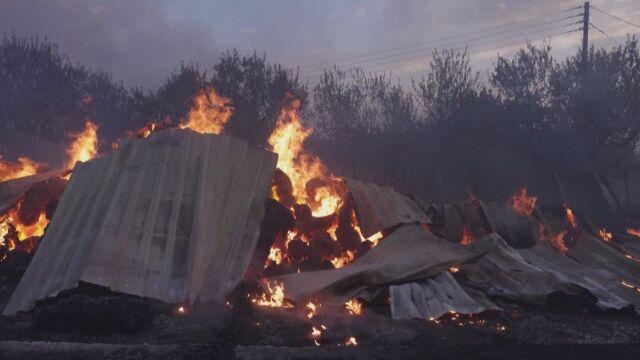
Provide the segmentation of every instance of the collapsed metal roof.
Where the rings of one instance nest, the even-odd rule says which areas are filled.
[[[380,231],[390,228],[399,224],[407,224],[416,222],[423,223],[430,223],[429,219],[414,201],[390,188],[376,185],[352,179],[345,179],[349,191],[354,201],[358,220],[360,226],[364,236],[369,237]]]
[[[49,227],[33,259],[4,311],[6,315],[30,309],[37,301],[74,287],[81,281],[106,286],[116,291],[159,299],[169,302],[223,300],[241,279],[255,249],[268,188],[276,165],[277,155],[251,147],[247,142],[226,136],[205,135],[186,130],[172,129],[155,133],[145,139],[125,141],[116,151],[76,166]]]

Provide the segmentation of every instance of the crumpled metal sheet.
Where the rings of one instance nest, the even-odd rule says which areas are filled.
[[[522,249],[518,251],[530,264],[553,274],[561,280],[565,282],[575,284],[589,291],[596,299],[596,305],[604,309],[620,309],[626,307],[630,304],[638,304],[640,301],[640,295],[624,290],[627,288],[622,287],[616,275],[604,269],[596,269],[588,267],[580,263],[571,257],[562,255],[546,244],[539,243],[529,249]]]
[[[390,188],[381,186],[352,179],[345,178],[346,185],[354,201],[356,213],[360,227],[364,236],[369,237],[380,231],[393,227],[400,224],[420,223],[425,224],[429,224],[429,219],[415,202],[406,196],[401,194]]]
[[[511,247],[497,233],[493,233],[488,236],[476,240],[468,246],[484,254],[475,261],[465,264],[460,267],[461,276],[465,279],[465,284],[474,288],[480,289],[489,296],[501,296],[528,303],[544,305],[549,294],[560,292],[571,295],[585,294],[585,290],[577,285],[562,279],[553,273],[537,267],[528,262],[517,250]]]
[[[226,136],[205,135],[186,130],[172,129],[155,133],[145,139],[126,141],[115,151],[82,164],[77,165],[46,233],[33,259],[4,311],[6,315],[30,309],[37,301],[74,287],[81,281],[106,286],[115,291],[154,298],[170,302],[223,300],[241,279],[253,255],[264,209],[263,205],[276,164],[277,156],[270,152],[250,147],[247,142]]]
[[[418,224],[407,224],[400,227],[386,237],[376,246],[356,260],[343,268],[290,274],[278,277],[266,279],[266,281],[279,281],[283,283],[286,297],[296,303],[301,303],[311,298],[322,299],[324,303],[341,305],[349,299],[383,286],[427,278],[443,271],[454,265],[462,263],[479,255],[474,249],[454,244],[435,236]]]
[[[429,220],[432,230],[437,234],[452,242],[459,243],[463,237],[463,233],[466,231],[474,238],[484,237],[492,232],[490,224],[486,216],[483,202],[477,199],[469,199],[456,204],[433,204],[426,207],[425,213]]]
[[[465,291],[448,270],[431,277],[420,281],[398,285],[389,286],[391,317],[395,319],[437,319],[450,312],[465,314],[477,314],[489,310],[499,310],[498,306],[482,297],[475,297]]]

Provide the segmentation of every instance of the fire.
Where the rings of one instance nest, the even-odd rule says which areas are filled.
[[[330,260],[334,268],[338,269],[343,267],[347,264],[351,262],[355,257],[355,253],[352,251],[348,250],[339,257],[334,257],[334,258]]]
[[[211,86],[199,92],[193,100],[193,105],[189,112],[187,121],[179,126],[182,129],[190,129],[196,132],[204,134],[220,134],[231,117],[233,110],[230,104],[230,99],[225,97],[221,97]]]
[[[610,242],[612,239],[612,233],[605,231],[607,230],[603,228],[599,230],[599,237],[603,240],[607,242]]]
[[[577,220],[572,209],[571,209],[565,205],[566,216],[569,222],[573,228],[577,228]]]
[[[361,242],[369,241],[372,243],[371,248],[375,247],[383,236],[382,232],[380,231],[372,235],[368,238],[365,238],[363,235],[356,216],[355,210],[352,210],[351,215],[351,223],[354,229],[357,233],[359,236],[361,240]]]
[[[8,181],[12,179],[24,177],[36,174],[38,169],[38,164],[32,160],[26,157],[18,157],[18,163],[12,163],[4,161],[0,155],[0,182]]]
[[[640,286],[637,286],[624,280],[621,280],[621,285],[623,285],[623,286],[631,289],[636,291],[640,293]]]
[[[327,329],[325,325],[320,325],[319,327],[313,326],[312,327],[311,336],[316,346],[320,346],[321,345],[319,340],[320,340],[323,331]]]
[[[269,263],[272,262],[276,264],[277,265],[281,264],[283,259],[283,253],[281,249],[274,246],[273,245],[270,249],[267,261],[264,268],[268,267]]]
[[[351,316],[352,315],[361,315],[362,313],[362,303],[360,302],[356,299],[351,299],[345,303],[345,307]]]
[[[281,307],[290,308],[292,307],[291,303],[285,302],[285,297],[284,286],[282,282],[275,281],[272,283],[267,281],[267,286],[268,294],[264,293],[258,298],[252,299],[252,302],[259,306],[272,307]]]
[[[293,100],[290,105],[282,110],[276,123],[276,127],[269,137],[268,142],[278,157],[277,167],[289,177],[293,186],[293,195],[297,203],[310,205],[313,216],[318,217],[334,214],[343,202],[339,192],[332,184],[339,180],[329,172],[320,159],[305,152],[303,148],[303,143],[311,134],[314,130],[304,127],[301,122],[299,113],[300,105],[300,100]],[[315,188],[310,198],[307,192],[307,183],[314,179],[320,179],[327,182]]]
[[[354,336],[350,337],[346,340],[345,345],[350,346],[356,346],[358,345],[357,340]]]
[[[626,230],[627,234],[640,238],[640,229],[628,228]]]
[[[564,238],[568,231],[564,230],[555,235],[550,235],[541,223],[539,226],[539,235],[540,239],[547,241],[552,247],[562,254],[565,254],[568,250],[568,246],[567,248]]]
[[[307,315],[307,318],[311,319],[317,315],[318,308],[321,306],[320,304],[316,305],[316,304],[312,302],[308,302],[306,306],[307,312],[306,317]]]
[[[98,126],[94,123],[90,121],[86,121],[84,129],[80,132],[70,134],[74,139],[67,151],[69,158],[65,168],[69,169],[73,169],[75,165],[78,161],[85,162],[91,159],[97,155],[98,140],[97,139],[97,132]]]
[[[523,215],[531,215],[535,209],[536,205],[537,197],[533,196],[529,196],[526,188],[522,188],[512,195],[509,202],[510,204],[517,213]]]
[[[19,201],[14,208],[13,208],[7,213],[5,218],[0,221],[0,238],[5,236],[8,232],[9,227],[9,223],[14,226],[18,234],[18,240],[22,241],[34,236],[42,236],[49,222],[47,218],[44,210],[41,211],[37,220],[32,224],[25,224],[20,221],[19,212],[22,205],[22,201]]]
[[[469,245],[473,240],[473,238],[467,226],[465,225],[462,230],[462,237],[460,241],[460,244],[465,245]]]
[[[455,266],[453,266],[449,268],[449,271],[454,274],[459,272],[460,271],[459,267]]]

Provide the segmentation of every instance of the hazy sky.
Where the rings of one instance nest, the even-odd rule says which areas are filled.
[[[393,71],[394,77],[405,80],[423,72],[428,65],[428,55],[435,46],[459,48],[469,45],[474,66],[484,73],[494,60],[497,53],[507,54],[526,38],[533,40],[556,34],[550,40],[557,57],[577,50],[581,36],[580,32],[558,35],[581,25],[564,25],[581,19],[564,17],[579,14],[581,10],[548,16],[581,4],[575,1],[557,0],[280,0],[179,1],[159,0],[0,0],[0,32],[9,33],[15,31],[20,36],[43,35],[58,43],[61,52],[68,55],[72,61],[108,71],[127,85],[155,87],[182,61],[198,63],[201,68],[210,68],[225,49],[236,48],[242,53],[266,52],[268,60],[301,67],[303,77],[313,83],[321,66],[308,66],[345,58],[341,63],[363,65],[367,71]],[[640,23],[640,2],[636,0],[595,0],[592,5],[636,23]],[[640,30],[593,10],[591,22],[619,41],[623,41],[626,35]],[[593,29],[590,37],[597,46],[613,46],[615,42]],[[416,47],[407,46],[444,37],[449,39]],[[478,31],[513,22],[519,23],[499,29]],[[376,54],[356,58],[351,57],[370,53]],[[448,38],[466,32],[462,37]],[[399,47],[404,49],[381,53]]]

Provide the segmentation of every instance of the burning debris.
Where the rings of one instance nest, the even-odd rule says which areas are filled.
[[[427,205],[396,190],[334,175],[319,158],[305,151],[304,142],[313,132],[300,121],[300,102],[293,100],[281,111],[267,144],[276,155],[227,136],[220,136],[233,112],[229,101],[210,88],[197,94],[187,119],[177,125],[166,122],[151,123],[117,144],[114,151],[98,156],[97,126],[89,120],[68,147],[67,169],[74,172],[68,185],[62,171],[24,186],[0,218],[0,260],[20,246],[38,250],[3,312],[8,315],[31,309],[40,301],[84,282],[101,285],[116,291],[170,302],[172,316],[187,317],[205,302],[224,304],[226,309],[289,313],[304,320],[306,344],[352,346],[360,345],[353,333],[335,328],[327,319],[333,311],[350,322],[365,318],[375,311],[372,304],[384,303],[394,320],[418,318],[440,326],[447,318],[459,326],[485,326],[484,320],[471,318],[474,314],[503,311],[502,299],[541,306],[559,293],[604,309],[640,308],[638,257],[620,250],[617,237],[603,228],[588,228],[588,220],[565,205],[548,209],[524,188],[515,192],[505,204],[487,204],[473,197],[455,205]],[[0,162],[0,176],[10,184],[38,176],[39,165],[23,158],[18,165]],[[506,325],[496,322],[491,331],[506,332]],[[640,231],[629,228],[626,233],[640,237]],[[255,326],[267,328],[266,322],[254,321]],[[243,299],[230,298],[241,289]],[[46,241],[37,241],[46,232]]]

